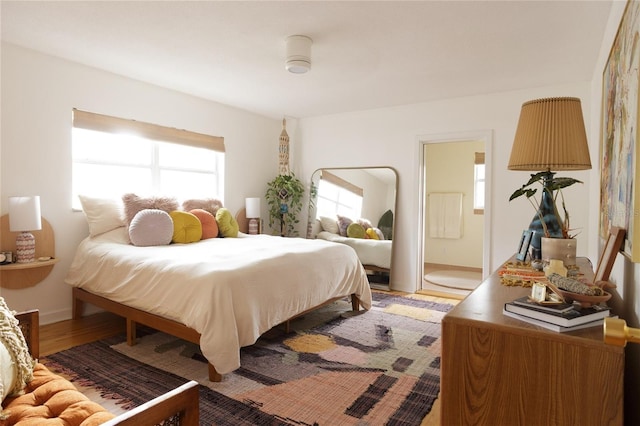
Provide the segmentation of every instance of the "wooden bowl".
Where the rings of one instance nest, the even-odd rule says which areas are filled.
[[[579,303],[582,307],[589,307],[608,301],[611,297],[610,293],[606,292],[602,295],[596,296],[586,295],[577,293],[569,292],[561,289],[557,289],[567,302],[571,302],[575,301]]]

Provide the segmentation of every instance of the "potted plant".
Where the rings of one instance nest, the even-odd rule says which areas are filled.
[[[518,189],[510,196],[509,202],[524,195],[534,208],[536,213],[529,228],[536,231],[532,239],[532,244],[534,251],[533,258],[540,258],[540,252],[535,252],[541,250],[542,238],[553,239],[574,239],[575,235],[571,234],[573,230],[570,226],[570,217],[566,207],[562,190],[574,184],[583,182],[576,179],[567,177],[555,177],[553,172],[546,171],[532,174],[528,182]],[[538,189],[533,186],[540,184],[543,192],[539,201],[536,196]],[[548,257],[546,253],[545,258],[559,258],[557,257]]]
[[[272,229],[276,223],[279,227],[281,237],[297,235],[295,227],[299,222],[298,216],[301,210],[305,188],[301,181],[292,173],[279,175],[267,184],[266,198],[269,208],[269,225]]]

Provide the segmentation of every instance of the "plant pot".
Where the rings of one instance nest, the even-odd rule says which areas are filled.
[[[549,260],[554,259],[562,260],[565,266],[576,265],[576,258],[577,240],[574,238],[567,239],[561,238],[553,238],[541,237],[541,252],[543,262],[547,263]]]

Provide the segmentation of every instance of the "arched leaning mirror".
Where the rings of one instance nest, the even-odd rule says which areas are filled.
[[[388,289],[390,276],[393,245],[394,220],[396,208],[397,174],[395,170],[389,167],[363,167],[359,168],[324,168],[316,170],[313,174],[311,180],[312,195],[310,199],[307,238],[320,238],[335,242],[349,245],[354,248],[367,273],[371,286]]]

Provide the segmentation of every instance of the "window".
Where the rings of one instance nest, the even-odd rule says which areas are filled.
[[[339,215],[351,218],[358,218],[361,216],[363,193],[362,189],[323,169],[319,183],[317,205],[317,216],[332,217]]]
[[[474,214],[484,214],[485,187],[485,152],[475,152],[474,173]]]
[[[72,179],[73,209],[81,209],[77,194],[85,194],[97,197],[119,198],[126,193],[150,194],[175,196],[181,199],[196,198],[224,198],[224,142],[222,138],[77,110],[73,110],[72,148]]]

